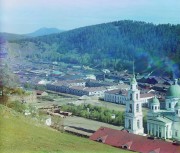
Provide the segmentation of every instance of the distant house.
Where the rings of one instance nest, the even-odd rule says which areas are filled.
[[[71,86],[73,87],[69,87],[67,91],[67,93],[79,96],[87,95],[90,96],[96,96],[100,97],[104,96],[104,92],[108,90],[107,88],[103,87],[87,87],[75,86]]]
[[[169,85],[161,84],[157,84],[155,85],[151,88],[157,91],[164,92],[165,93],[169,87]]]
[[[126,90],[118,89],[114,89],[116,90],[107,91],[105,92],[104,97],[104,101],[115,103],[120,104],[125,104],[127,99],[127,91]]]
[[[96,80],[99,80],[104,81],[105,79],[105,74],[103,73],[98,73],[100,74],[96,74]]]
[[[143,136],[130,133],[126,132],[128,131],[122,130],[123,131],[108,128],[104,127],[102,127],[99,129],[92,135],[90,137],[91,140],[95,141],[109,145],[119,148],[136,152],[147,153],[179,153],[180,151],[180,145],[176,144],[178,143],[167,142],[159,139],[155,139],[150,137]]]
[[[108,86],[113,86],[118,84],[116,83],[103,81],[100,81],[89,79],[88,79],[86,83],[86,86],[89,87],[95,87]]]
[[[60,81],[49,84],[46,86],[48,90],[50,90],[58,92],[66,93],[75,95],[80,96],[86,95],[89,96],[93,96],[102,97],[104,96],[104,92],[109,90],[113,90],[114,89],[118,87],[116,86],[124,86],[122,85],[123,84],[119,85],[113,83],[109,83],[94,81],[93,80],[88,87],[87,84],[90,83],[86,80],[68,80],[66,81]],[[93,87],[90,87],[91,86]]]
[[[44,91],[37,90],[36,92],[37,96],[48,96],[48,93]]]
[[[120,104],[126,104],[126,102],[128,99],[128,91],[126,90],[118,89],[114,89],[116,90],[107,91],[105,92],[104,97],[104,101],[115,103]],[[144,105],[148,106],[149,100],[151,100],[154,96],[154,94],[148,93],[144,93],[142,94],[141,92],[140,97],[143,105]]]
[[[68,112],[60,111],[60,114],[66,116],[72,116],[72,112]]]

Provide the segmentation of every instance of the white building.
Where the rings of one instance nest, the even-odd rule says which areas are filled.
[[[106,91],[104,94],[104,101],[115,103],[120,104],[126,104],[127,98],[128,98],[127,95],[128,91],[120,89],[114,89],[116,90]]]
[[[131,80],[131,88],[128,92],[128,99],[126,103],[125,120],[125,129],[129,131],[131,133],[138,134],[142,134],[144,133],[143,122],[142,105],[142,99],[140,97],[140,91],[138,89],[137,82],[135,78],[135,76],[133,76],[133,78]]]
[[[180,87],[177,83],[177,80],[176,80],[174,85],[171,85],[167,92],[166,97],[165,103],[166,105],[165,110],[160,110],[160,105],[159,100],[155,97],[152,101],[150,105],[150,109],[147,115],[147,130],[148,134],[153,136],[165,139],[172,139],[179,140],[180,142]]]
[[[125,105],[128,100],[128,92],[127,88],[121,88],[120,86],[120,89],[110,90],[112,91],[106,91],[104,94],[104,101],[110,102],[118,104],[122,104]],[[142,104],[143,105],[148,105],[149,101],[154,97],[154,94],[149,93],[145,93],[141,94],[140,92],[140,96]]]

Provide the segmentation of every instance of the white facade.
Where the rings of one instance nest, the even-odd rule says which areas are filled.
[[[160,104],[158,100],[153,99],[152,103],[150,105],[150,109],[147,115],[147,133],[152,136],[161,138],[166,139],[174,139],[180,141],[180,87],[176,82],[175,85],[173,85],[168,89],[166,98],[165,102],[166,106],[165,110],[160,110]]]
[[[108,91],[104,93],[104,101],[115,103],[120,104],[126,104],[127,99],[128,99],[127,95],[127,91],[123,90],[122,91],[118,89],[110,91]]]
[[[118,104],[122,104],[125,105],[128,100],[128,92],[127,90],[115,89],[117,90],[106,91],[104,94],[104,101],[110,102]],[[149,102],[154,96],[155,95],[148,93],[144,93],[146,94],[140,94],[141,103],[146,106],[147,106]]]
[[[142,106],[142,102],[140,96],[140,91],[138,89],[137,83],[135,77],[133,77],[131,81],[131,88],[128,92],[128,99],[126,103],[125,120],[125,129],[129,131],[130,133],[139,134],[143,134],[144,132],[143,123]]]

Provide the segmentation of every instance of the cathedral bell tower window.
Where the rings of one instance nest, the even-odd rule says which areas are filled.
[[[132,100],[132,94],[130,94],[130,100]]]
[[[139,130],[140,126],[140,122],[141,121],[137,120],[137,127]]]
[[[176,112],[177,116],[179,113],[177,109]]]
[[[131,129],[131,120],[129,118],[129,129]]]
[[[178,131],[175,131],[175,135],[177,138],[178,134]]]
[[[136,94],[136,100],[138,100],[138,94]]]
[[[130,104],[129,107],[129,113],[132,113],[132,104]]]
[[[136,107],[136,112],[139,112],[139,104],[137,104]]]

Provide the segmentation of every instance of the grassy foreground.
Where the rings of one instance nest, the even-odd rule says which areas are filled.
[[[0,152],[3,153],[121,153],[126,153],[130,151],[126,151],[115,148],[89,140],[85,138],[81,138],[70,134],[64,133],[59,132],[38,123],[38,122],[34,121],[30,118],[24,116],[18,113],[13,110],[6,107],[2,105],[0,105]]]

